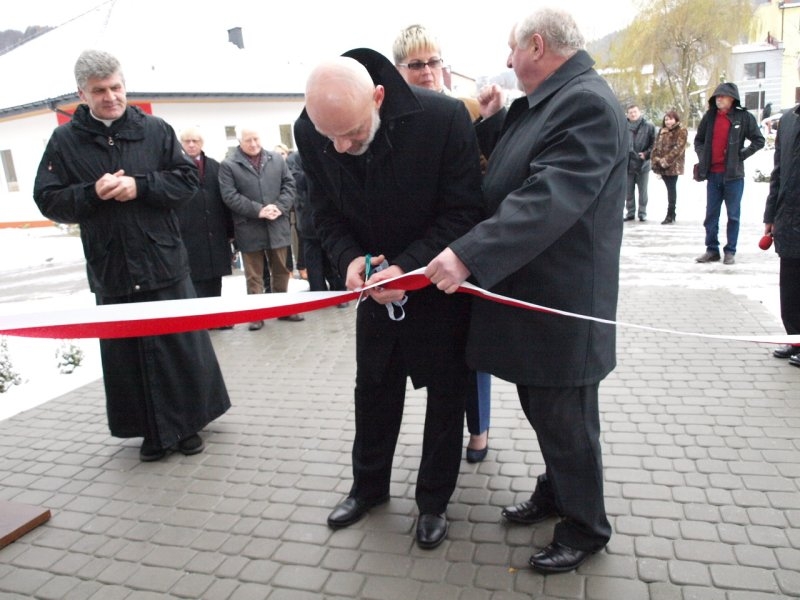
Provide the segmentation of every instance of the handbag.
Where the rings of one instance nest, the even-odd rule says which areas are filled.
[[[700,171],[700,167],[699,163],[695,163],[693,167],[693,177],[694,181],[701,182],[705,180],[705,177],[701,176]]]

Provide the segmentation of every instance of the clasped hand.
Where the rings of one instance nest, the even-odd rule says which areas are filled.
[[[269,204],[262,207],[259,212],[259,218],[270,220],[274,220],[281,216],[282,214],[281,210],[274,204]]]
[[[95,184],[95,190],[98,197],[102,200],[113,200],[121,202],[126,202],[137,198],[137,188],[135,179],[129,176],[125,176],[125,171],[121,169],[112,174],[108,173],[104,174]]]

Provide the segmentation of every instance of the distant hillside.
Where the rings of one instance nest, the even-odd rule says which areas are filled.
[[[610,33],[599,39],[587,43],[586,48],[589,53],[595,60],[598,65],[608,64],[610,57],[611,48],[613,44],[621,34],[625,31],[621,30]]]
[[[51,27],[33,26],[29,26],[24,32],[16,30],[8,30],[0,31],[0,55],[13,48],[34,38],[52,29]]]

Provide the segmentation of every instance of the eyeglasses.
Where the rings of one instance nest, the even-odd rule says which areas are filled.
[[[407,68],[414,71],[418,71],[423,70],[427,65],[431,70],[441,68],[443,64],[443,59],[439,58],[432,59],[431,59],[426,62],[418,61],[414,61],[410,63],[400,63],[396,66]]]

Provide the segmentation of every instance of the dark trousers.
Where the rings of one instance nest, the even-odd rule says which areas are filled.
[[[604,547],[610,539],[611,527],[606,515],[604,504],[598,397],[599,383],[581,387],[551,387],[517,386],[522,409],[536,433],[545,465],[545,473],[540,477],[532,498],[538,504],[553,507],[562,519],[555,527],[553,541],[581,550],[594,551]]]
[[[192,283],[195,289],[196,294],[198,298],[215,297],[221,296],[222,284],[222,277],[213,277],[208,279],[198,280],[192,280]]]
[[[302,241],[302,245],[304,253],[304,260],[310,291],[341,291],[345,290],[345,285],[341,278],[336,272],[329,259],[327,254],[323,248],[321,241],[317,238],[300,238]]]
[[[667,217],[674,219],[676,215],[677,185],[678,175],[663,175],[662,178],[666,187],[668,204]]]
[[[627,194],[625,208],[627,217],[633,218],[638,211],[638,217],[644,219],[647,215],[649,170],[632,173],[628,172]],[[635,195],[637,188],[639,197],[639,206],[637,212]]]
[[[800,259],[794,258],[781,258],[780,262],[779,285],[781,317],[786,333],[792,335],[800,334]]]
[[[358,372],[355,391],[355,422],[356,430],[352,454],[354,481],[349,495],[366,500],[374,500],[389,494],[393,458],[402,421],[406,388],[407,370],[397,343],[380,378],[375,378],[373,374]],[[427,400],[422,449],[415,496],[420,514],[440,514],[445,512],[450,498],[455,488],[460,467],[466,390],[470,380],[467,366],[443,368],[439,377],[433,379],[427,387]]]

